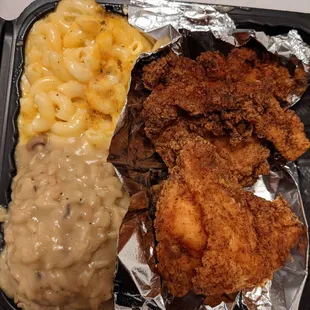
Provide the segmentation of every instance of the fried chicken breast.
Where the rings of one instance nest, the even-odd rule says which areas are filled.
[[[169,291],[176,296],[182,296],[191,290],[198,294],[209,296],[227,294],[261,285],[272,278],[273,272],[281,267],[289,256],[290,249],[296,244],[302,232],[302,225],[291,211],[287,202],[280,197],[272,202],[267,201],[243,190],[237,179],[227,168],[227,160],[221,157],[213,144],[200,137],[185,140],[176,164],[169,178],[164,185],[157,204],[156,218],[155,222],[156,236],[158,243],[157,248],[158,268],[167,283]]]

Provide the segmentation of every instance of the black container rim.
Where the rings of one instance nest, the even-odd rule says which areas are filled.
[[[36,21],[55,9],[56,6],[59,1],[55,0],[36,0],[26,7],[17,19],[8,22],[0,17],[0,81],[0,112],[3,116],[0,115],[0,185],[3,190],[0,193],[0,204],[8,205],[10,194],[9,189],[14,172],[15,167],[14,158],[14,153],[17,140],[16,119],[18,114],[19,98],[19,83],[23,68],[24,59],[23,54],[25,41],[29,30]],[[295,29],[299,31],[304,40],[310,44],[310,14],[304,13],[252,8],[237,7],[232,7],[228,13],[235,23],[238,28],[251,27],[252,24],[257,29],[267,30],[273,33],[284,33],[288,30]],[[119,12],[123,5],[128,5],[130,0],[97,0],[98,3],[107,7],[114,7]],[[0,295],[0,310],[16,309],[2,292]],[[305,300],[300,306],[300,310],[309,309],[310,301]],[[298,164],[310,167],[310,159],[301,159]],[[306,299],[306,293],[310,291],[310,283],[304,287],[304,296]],[[310,135],[310,118],[306,130]],[[9,40],[4,45],[4,39],[5,35]]]

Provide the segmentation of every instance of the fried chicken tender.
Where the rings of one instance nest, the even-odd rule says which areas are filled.
[[[182,85],[181,90],[179,84],[172,85],[168,87],[158,86],[145,101],[142,115],[145,121],[145,130],[146,134],[151,141],[163,132],[167,126],[168,126],[179,120],[179,115],[183,113],[190,116],[202,115],[204,110],[206,94],[206,89],[202,88],[199,84],[188,83],[187,85]]]
[[[289,96],[295,94],[300,96],[305,90],[307,82],[304,70],[297,67],[293,76],[279,62],[274,60],[267,53],[262,59],[258,59],[256,52],[246,48],[235,49],[226,57],[217,52],[206,52],[201,54],[196,61],[183,57],[179,57],[171,53],[145,66],[143,70],[143,76],[144,86],[153,91],[144,103],[142,114],[145,121],[145,132],[149,139],[156,145],[155,141],[169,126],[173,126],[181,119],[187,119],[192,125],[216,136],[229,136],[231,144],[235,146],[253,136],[271,141],[282,155],[289,160],[295,160],[299,157],[309,148],[310,144],[304,132],[303,124],[295,113],[290,110],[285,111],[281,106],[286,104]]]
[[[272,142],[280,153],[287,159],[294,161],[304,153],[309,148],[310,144],[304,132],[304,126],[296,114],[291,110],[286,111],[281,107],[281,103],[285,103],[292,94],[300,96],[305,91],[307,83],[305,71],[298,66],[292,78],[287,69],[278,62],[272,60],[267,53],[264,60],[259,60],[255,52],[250,49],[235,49],[230,53],[225,62],[225,57],[217,53],[207,52],[198,57],[197,61],[206,68],[206,74],[209,99],[212,105],[220,103],[223,108],[221,112],[221,118],[224,123],[224,127],[229,130],[233,144],[242,141],[244,134],[252,130],[260,138],[264,138]],[[246,123],[247,131],[243,129]],[[244,104],[240,108],[240,103]]]
[[[272,278],[274,272],[281,267],[289,256],[290,249],[296,244],[302,233],[302,225],[291,211],[287,202],[281,196],[272,202],[267,201],[243,190],[236,177],[227,169],[229,163],[218,154],[214,145],[200,137],[185,141],[177,161],[177,165],[164,185],[157,204],[155,227],[158,243],[157,248],[158,268],[167,283],[169,291],[176,296],[182,296],[191,290],[198,294],[209,296],[228,294],[262,285],[268,280]]]
[[[268,106],[263,116],[256,119],[255,127],[258,136],[263,137],[270,141],[272,140],[275,146],[286,159],[293,161],[295,160],[306,151],[307,151],[310,145],[308,140],[305,135],[304,130],[304,125],[294,111],[290,110],[284,111],[275,100],[271,100],[268,104]]]

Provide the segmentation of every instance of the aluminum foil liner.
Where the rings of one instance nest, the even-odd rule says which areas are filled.
[[[210,30],[218,37],[223,37],[235,29],[235,25],[231,18],[227,14],[223,14],[223,10],[226,12],[233,8],[191,3],[186,3],[162,0],[157,1],[151,0],[132,0],[128,9],[129,23],[146,33],[156,36],[159,29],[166,26],[176,29],[201,30],[203,31]]]
[[[245,46],[279,55],[279,60],[289,66],[302,64],[308,73],[310,49],[302,40],[296,31],[291,31],[286,35],[270,37],[263,33],[250,30],[235,30],[232,19],[224,12],[228,9],[214,6],[177,3],[168,1],[136,0],[128,7],[129,22],[159,41],[157,53],[143,54],[137,61],[132,72],[130,90],[112,141],[108,160],[114,164],[120,177],[131,197],[131,205],[121,227],[118,251],[118,268],[116,273],[114,293],[115,301],[115,309],[121,310],[130,309],[167,309],[171,310],[236,309],[278,309],[297,309],[307,275],[308,265],[308,236],[306,230],[298,245],[291,252],[293,262],[289,261],[283,268],[275,273],[273,279],[264,286],[248,291],[239,292],[236,296],[229,296],[214,307],[203,304],[204,297],[190,293],[182,298],[176,298],[168,294],[166,287],[156,268],[155,246],[156,242],[154,235],[153,220],[155,216],[156,199],[159,192],[160,182],[167,178],[167,168],[144,133],[144,125],[141,113],[144,101],[148,95],[142,84],[141,76],[142,68],[146,61],[158,58],[166,49],[171,49],[181,55],[194,58],[205,50],[218,50],[223,53],[227,53],[235,46]],[[276,154],[270,158],[271,173],[267,176],[260,177],[254,186],[247,189],[268,200],[272,200],[281,193],[290,204],[292,209],[307,227],[299,186],[297,170],[294,163],[284,163]],[[294,104],[300,99],[292,93],[290,105]]]
[[[234,8],[230,7],[200,4],[160,0],[131,0],[128,9],[128,19],[129,23],[141,31],[162,43],[166,44],[177,40],[180,36],[178,29],[184,29],[192,31],[211,31],[214,36],[237,47],[243,46],[252,38],[264,46],[266,50],[276,55],[283,56],[282,61],[290,60],[295,61],[300,60],[310,80],[310,47],[302,39],[296,30],[292,30],[287,33],[276,36],[269,36],[264,33],[249,29],[237,29],[233,21],[227,13]],[[293,106],[300,98],[293,93],[288,101],[289,106]],[[160,47],[157,43],[156,47]]]

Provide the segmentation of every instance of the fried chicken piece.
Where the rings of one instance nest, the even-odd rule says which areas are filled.
[[[158,243],[156,250],[159,263],[158,268],[167,283],[169,291],[176,296],[182,296],[191,290],[198,294],[209,296],[227,294],[262,285],[268,280],[272,278],[273,272],[280,268],[289,256],[289,251],[297,242],[302,233],[302,225],[291,211],[287,202],[280,197],[272,202],[267,201],[243,190],[236,178],[227,168],[228,162],[217,154],[215,145],[198,137],[193,140],[186,141],[178,159],[178,164],[163,187],[157,206],[155,226]]]
[[[206,76],[209,81],[217,81],[222,80],[224,83],[229,84],[240,81],[251,82],[257,83],[258,81],[264,85],[264,89],[274,96],[278,101],[287,101],[289,95],[294,93],[299,96],[305,91],[307,84],[306,73],[301,67],[297,67],[293,76],[291,76],[288,70],[277,60],[272,59],[271,55],[267,53],[262,55],[263,59],[259,59],[255,51],[247,48],[237,48],[232,50],[226,58],[218,52],[212,52],[208,51],[203,53],[197,58],[197,62],[203,65],[206,71]]]
[[[155,89],[159,85],[164,85],[166,86],[176,84],[187,84],[191,82],[190,84],[200,83],[205,80],[205,71],[202,65],[201,65],[194,60],[185,57],[179,56],[171,52],[166,55],[144,66],[143,71],[143,81],[145,87],[151,90]]]
[[[258,139],[251,137],[234,147],[229,143],[229,139],[226,137],[213,137],[208,140],[214,145],[219,156],[227,161],[228,166],[227,167],[233,175],[237,178],[239,183],[243,186],[249,186],[253,185],[256,181],[259,175],[267,175],[269,172],[269,165],[266,159],[270,156],[270,152]]]
[[[176,164],[176,160],[179,154],[183,147],[184,142],[188,139],[193,139],[197,135],[189,130],[188,125],[186,121],[179,121],[174,125],[168,126],[161,134],[153,138],[152,142],[155,146],[156,151],[161,157],[165,163],[169,170],[173,169]]]
[[[255,130],[258,136],[273,142],[278,151],[288,160],[294,161],[309,149],[310,145],[309,141],[306,137],[304,130],[304,125],[294,111],[290,110],[284,111],[275,100],[270,100],[268,107],[262,117],[257,117],[255,121]]]
[[[270,173],[269,172],[269,166],[267,160],[269,156],[270,152],[258,139],[251,137],[236,146],[231,145],[228,137],[217,137],[212,135],[207,131],[201,130],[188,121],[186,120],[179,120],[176,124],[168,127],[164,130],[162,134],[152,140],[156,148],[157,153],[161,156],[168,168],[171,169],[176,165],[176,160],[186,141],[191,140],[198,136],[200,136],[211,142],[216,148],[217,153],[228,162],[227,168],[234,174],[242,186],[250,186],[254,184],[258,176]]]
[[[201,265],[201,258],[207,241],[207,237],[203,227],[201,209],[194,204],[193,195],[188,189],[180,176],[174,174],[164,185],[157,205],[155,225],[156,233],[156,238],[159,243],[156,249],[159,263],[158,267],[160,272],[167,283],[170,293],[176,296],[183,296],[192,289],[192,278],[196,275],[195,269]]]
[[[206,77],[210,80],[217,80],[225,78],[226,72],[226,60],[224,56],[220,52],[216,51],[214,52],[208,51],[203,53],[198,57],[197,58],[197,62],[199,62],[205,68],[206,72]]]
[[[175,54],[171,53],[166,56],[145,66],[143,70],[143,80],[146,87],[153,90],[149,97],[145,100],[142,115],[145,121],[145,130],[147,135],[151,140],[160,134],[166,126],[177,120],[180,114],[185,113],[191,116],[204,115],[207,96],[207,90],[202,86],[205,76],[204,68],[195,61],[184,57],[177,57]]]
[[[252,136],[266,139],[272,142],[281,154],[289,160],[295,160],[303,154],[309,148],[310,144],[303,130],[303,125],[293,111],[284,111],[280,104],[285,105],[289,96],[295,93],[299,95],[306,89],[306,78],[304,70],[298,67],[292,77],[286,68],[266,54],[265,59],[258,59],[255,51],[244,48],[232,50],[230,54],[226,57],[217,52],[206,52],[201,54],[196,61],[183,57],[179,57],[172,53],[152,62],[144,67],[143,80],[146,87],[153,90],[151,94],[145,101],[142,113],[145,123],[145,133],[153,143],[170,126],[174,126],[180,119],[185,117],[196,129],[207,131],[216,136],[229,136],[231,145],[235,146],[246,141]]]
[[[282,155],[289,160],[295,160],[303,154],[310,146],[310,144],[304,132],[304,126],[296,114],[292,110],[284,111],[280,104],[282,102],[286,102],[289,96],[295,94],[299,96],[306,90],[306,78],[305,71],[300,68],[296,69],[293,77],[291,77],[287,69],[276,62],[269,59],[261,60],[257,59],[255,52],[247,49],[234,49],[227,58],[226,63],[223,62],[224,57],[210,52],[203,53],[197,60],[205,67],[207,78],[210,81],[207,84],[210,90],[208,94],[212,106],[222,106],[221,114],[221,118],[224,123],[224,128],[230,130],[231,141],[233,145],[242,141],[245,133],[249,133],[253,128],[257,136],[271,141]],[[221,66],[214,66],[213,62],[220,61]],[[244,127],[247,123],[248,130],[244,131],[240,124]],[[219,78],[214,83],[214,77]],[[240,103],[243,103],[243,107],[240,107]],[[209,76],[210,70],[213,73]]]
[[[208,51],[203,53],[197,58],[197,62],[203,65],[206,71],[206,76],[208,80],[213,80],[217,81],[222,79],[231,81],[238,81],[243,75],[252,70],[253,65],[257,59],[256,52],[250,49],[244,48],[238,49],[233,49],[226,59],[225,56],[218,52],[219,51],[214,52]]]
[[[188,83],[180,88],[180,84],[176,84],[166,87],[162,86],[158,86],[145,101],[142,113],[145,123],[145,131],[147,136],[151,141],[163,132],[166,127],[172,123],[178,120],[180,114],[185,113],[190,116],[194,116],[203,115],[206,102],[206,90],[196,83]]]
[[[208,139],[211,133],[219,136],[225,135],[225,130],[223,130],[225,123],[222,123],[220,115],[215,113],[209,114],[206,113],[208,94],[208,89],[201,86],[205,77],[203,68],[194,61],[183,57],[176,58],[176,56],[170,54],[151,63],[144,68],[144,82],[150,88],[154,88],[150,96],[146,99],[142,113],[145,123],[145,131],[147,136],[152,142],[168,167],[171,168],[175,165],[175,161],[179,151],[181,150],[183,141],[189,137],[194,138],[197,134]],[[226,127],[232,128],[232,130],[238,130],[238,135],[242,132],[244,138],[248,134],[248,139],[243,139],[239,145],[234,148],[230,147],[229,140],[220,137],[222,144],[218,144],[224,157],[229,159],[229,167],[244,186],[250,186],[255,182],[259,174],[265,174],[269,172],[269,167],[266,160],[269,155],[269,151],[255,139],[251,138],[252,128],[248,128],[239,120],[240,124],[231,127],[228,121],[226,121]],[[242,152],[247,155],[247,160],[240,161]],[[240,108],[243,104],[244,100],[240,100]],[[225,140],[226,147],[223,146]],[[183,117],[184,113],[187,117]]]
[[[144,85],[147,89],[152,90],[158,85],[165,82],[165,79],[170,69],[174,67],[178,59],[177,55],[172,52],[169,54],[158,59],[153,61],[147,65],[143,67],[143,79]]]

